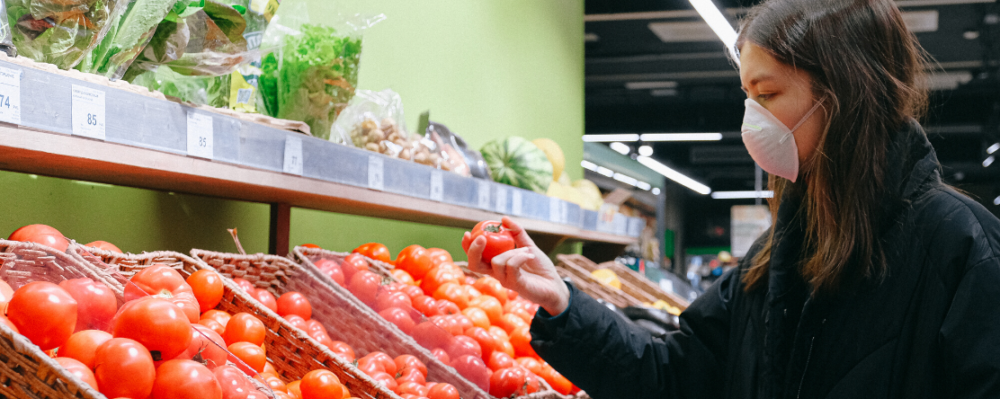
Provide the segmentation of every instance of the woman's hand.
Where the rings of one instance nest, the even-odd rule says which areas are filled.
[[[502,220],[503,226],[512,233],[517,248],[493,257],[492,264],[487,264],[482,261],[482,253],[486,245],[486,237],[478,237],[473,241],[471,233],[466,232],[463,238],[463,247],[467,247],[469,270],[489,275],[499,280],[504,287],[514,290],[527,299],[538,304],[552,315],[558,315],[567,308],[569,300],[569,290],[557,273],[555,267],[549,258],[534,243],[523,228],[505,216]]]

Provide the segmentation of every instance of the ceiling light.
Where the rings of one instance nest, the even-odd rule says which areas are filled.
[[[624,144],[620,142],[613,142],[610,144],[610,148],[623,155],[626,155],[630,153],[631,149],[629,146]]]
[[[653,148],[648,145],[644,145],[639,147],[638,151],[639,155],[644,156],[651,156],[653,153]]]
[[[675,89],[657,89],[650,91],[650,95],[654,97],[669,97],[676,96],[679,92]]]
[[[626,88],[630,90],[662,89],[669,89],[676,88],[679,84],[675,81],[648,81],[644,82],[627,82],[625,85]]]
[[[773,191],[718,191],[710,193],[713,199],[745,199],[768,198],[773,198]]]
[[[967,40],[975,40],[979,38],[980,34],[980,32],[975,30],[968,30],[964,32],[963,33],[963,37]]]
[[[619,173],[615,173],[613,177],[613,179],[617,180],[618,181],[632,186],[636,186],[638,182],[638,180],[629,176]]]
[[[723,137],[721,133],[652,133],[650,134],[642,134],[640,137],[641,141],[647,142],[670,141],[719,141]]]
[[[732,55],[738,66],[739,58],[736,53],[735,45],[737,37],[736,33],[732,26],[719,9],[711,0],[689,0],[690,3],[720,39]]]
[[[596,172],[607,177],[611,177],[616,173],[612,170],[604,167],[599,166]]]
[[[901,15],[904,23],[910,32],[917,33],[936,32],[938,29],[939,14],[937,10],[925,10],[923,11],[912,11],[902,12]]]
[[[584,142],[634,142],[639,140],[640,136],[639,134],[588,134],[582,136]]]
[[[649,191],[652,187],[650,184],[642,181],[637,181],[639,182],[635,185],[639,188],[646,191]]]
[[[595,42],[599,41],[599,37],[597,34],[593,33],[586,33],[584,38],[586,43],[587,42]]]
[[[999,206],[1000,206],[1000,195],[993,200],[993,204]]]
[[[581,162],[581,166],[585,169],[596,172],[598,168],[598,166],[590,161],[582,160]]]
[[[661,194],[660,193],[660,189],[656,187],[653,187],[652,190],[652,194],[657,195]]]
[[[687,176],[673,169],[666,166],[659,162],[648,157],[640,156],[637,161],[658,173],[702,195],[707,195],[713,191],[707,186],[694,180]]]
[[[992,154],[996,152],[998,150],[1000,150],[1000,142],[997,142],[988,147],[986,151],[987,151],[987,154]]]
[[[995,157],[992,155],[991,155],[985,159],[982,163],[982,164],[984,167],[988,167],[995,161]]]

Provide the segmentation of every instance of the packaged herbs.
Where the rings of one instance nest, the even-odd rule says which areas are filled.
[[[128,0],[8,0],[6,5],[8,21],[12,29],[13,44],[21,55],[42,62],[53,64],[62,69],[68,69],[77,65],[98,43],[110,27],[108,23],[116,13],[120,13]]]

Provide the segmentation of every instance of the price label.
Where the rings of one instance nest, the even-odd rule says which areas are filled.
[[[549,221],[556,223],[562,223],[562,202],[557,198],[553,197],[549,197]]]
[[[193,112],[189,112],[187,116],[187,132],[188,140],[187,147],[188,155],[209,159],[213,159],[214,150],[213,143],[214,139],[213,120],[211,116]]]
[[[503,214],[507,213],[508,201],[507,194],[508,190],[504,188],[498,187],[495,194],[496,199],[495,200],[496,212]]]
[[[484,181],[480,181],[478,184],[478,199],[477,203],[479,208],[486,209],[490,209],[490,188],[488,183]]]
[[[381,156],[371,155],[368,158],[368,187],[373,190],[384,191],[384,160]]]
[[[432,170],[430,178],[430,199],[436,201],[443,201],[443,179],[442,172],[436,170]]]
[[[283,171],[285,173],[302,176],[303,172],[302,138],[294,135],[290,135],[286,137],[285,143]]]
[[[77,85],[72,85],[72,128],[73,134],[103,140],[105,139],[105,93],[104,91]]]
[[[522,192],[517,189],[512,189],[511,202],[511,213],[516,216],[523,216],[523,208],[522,210],[523,199]]]
[[[16,124],[21,124],[20,103],[20,87],[22,70],[0,67],[0,121]]]

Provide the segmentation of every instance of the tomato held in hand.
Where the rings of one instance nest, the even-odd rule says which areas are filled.
[[[502,226],[502,222],[487,220],[478,223],[471,232],[471,240],[467,242],[463,242],[463,248],[468,252],[468,246],[476,239],[481,236],[485,237],[486,241],[486,245],[482,253],[482,261],[489,265],[495,256],[516,248],[512,233]]]
[[[75,359],[67,357],[58,357],[54,359],[64,368],[82,381],[86,383],[96,390],[99,388],[94,375],[90,368],[89,368],[81,362]]]
[[[172,360],[164,363],[158,368],[154,382],[151,399],[171,399],[175,398],[194,399],[223,399],[222,388],[211,371],[200,363],[190,360]]]
[[[200,318],[200,307],[191,287],[177,271],[170,267],[162,264],[156,264],[141,271],[132,277],[124,289],[124,298],[126,302],[148,296],[159,297],[172,303],[182,310],[191,323],[196,323]]]
[[[283,317],[292,314],[298,315],[307,321],[310,320],[312,311],[311,306],[307,298],[298,292],[291,291],[283,294],[278,298],[277,303],[278,314]]]
[[[104,343],[113,338],[112,335],[104,331],[94,330],[85,330],[74,333],[68,340],[59,350],[58,355],[75,359],[86,365],[89,370],[95,368],[95,358],[97,349]]]
[[[197,271],[189,276],[185,281],[192,289],[200,308],[200,312],[205,312],[215,308],[221,300],[224,292],[224,288],[221,276],[213,270],[202,269]]]
[[[118,338],[127,338],[137,341],[145,347],[156,361],[172,359],[188,348],[192,337],[191,332],[191,325],[178,307],[165,300],[158,298],[142,298],[125,304],[115,319],[112,335]]]
[[[342,399],[347,397],[348,393],[347,388],[342,384],[334,373],[328,370],[313,370],[306,374],[302,379],[298,386],[299,391],[302,399]]]
[[[76,325],[74,331],[91,330],[101,330],[106,331],[110,330],[112,320],[118,309],[118,303],[113,291],[105,284],[86,278],[63,280],[58,284],[76,300],[78,305]]]
[[[511,367],[496,371],[490,378],[490,386],[489,393],[496,397],[502,398],[516,396],[520,396],[526,394],[526,385],[527,373],[523,368],[517,367]]]
[[[52,349],[63,345],[73,333],[77,323],[78,303],[66,290],[50,282],[36,281],[24,285],[15,292],[8,306],[7,317],[16,327],[19,332],[44,351]]]
[[[21,227],[13,232],[8,239],[12,241],[31,242],[47,246],[55,249],[61,252],[65,252],[70,242],[57,230],[53,227],[41,224],[34,224]]]
[[[360,254],[372,259],[388,263],[392,261],[390,252],[385,245],[378,243],[368,243],[360,246],[353,251],[352,252]]]
[[[146,348],[134,340],[123,338],[113,338],[100,346],[96,352],[94,373],[100,392],[109,398],[147,398],[151,394],[156,373],[153,360]]]

